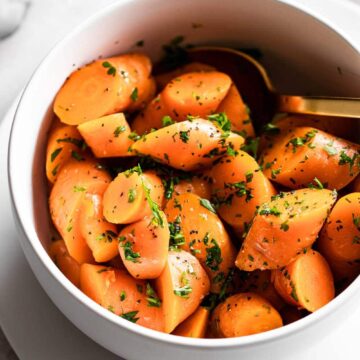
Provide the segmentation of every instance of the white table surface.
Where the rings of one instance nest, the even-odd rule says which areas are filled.
[[[30,0],[31,4],[23,24],[16,33],[0,42],[0,124],[6,112],[41,60],[46,55],[53,45],[79,23],[93,13],[116,0]],[[34,303],[34,311],[39,315],[39,320],[48,325],[49,329],[48,337],[60,333],[56,331],[51,331],[51,326],[46,321],[46,312],[50,312],[58,322],[52,326],[62,328],[67,333],[60,334],[63,339],[61,343],[67,342],[69,350],[57,349],[55,341],[50,341],[52,348],[42,352],[40,348],[48,341],[40,336],[32,346],[34,350],[30,356],[30,350],[17,349],[15,345],[24,343],[20,337],[15,341],[13,332],[10,340],[13,344],[21,359],[80,359],[84,358],[109,360],[116,358],[89,340],[70,324],[54,307],[52,303],[48,301],[49,310],[44,309],[43,315]],[[305,6],[323,13],[327,18],[341,26],[344,32],[351,35],[353,41],[360,45],[360,22],[348,22],[344,19],[340,19],[337,13],[339,1],[344,6],[353,7],[353,11],[359,11],[360,20],[360,0],[288,0],[289,3],[300,3]],[[359,359],[358,340],[352,343],[346,342],[346,336],[340,336],[335,347],[333,336],[323,339],[322,344],[315,349],[313,353],[309,352],[307,359],[318,360],[326,359],[331,360],[351,360]],[[20,250],[19,245],[14,243],[11,248],[7,248],[14,260],[18,260],[19,267],[14,266],[12,270],[22,272],[26,281],[31,283],[36,295],[30,295],[35,299],[47,300],[45,295],[29,269]],[[14,321],[23,322],[23,330],[20,335],[22,339],[32,331],[32,327],[27,320],[36,321],[36,316],[30,316],[26,318],[20,318],[14,312]],[[340,335],[350,331],[355,331],[358,339],[360,332],[360,312],[357,312],[357,321],[353,321],[341,328]],[[8,352],[1,351],[6,349],[6,344],[0,335],[0,359],[13,359],[14,355]],[[335,349],[344,346],[348,347],[342,356]],[[8,289],[15,294],[20,292],[13,291],[17,284],[8,284]],[[72,339],[83,339],[77,345]],[[4,314],[7,309],[0,309],[0,314]],[[86,351],[86,347],[90,347],[91,355]],[[79,350],[75,356],[72,354],[75,349]],[[0,297],[4,298],[6,294],[0,292]],[[4,149],[1,150],[0,156],[4,156]],[[0,244],[0,251],[5,249]],[[0,187],[6,184],[1,182]],[[15,235],[12,240],[16,242]],[[0,326],[2,321],[0,316]]]

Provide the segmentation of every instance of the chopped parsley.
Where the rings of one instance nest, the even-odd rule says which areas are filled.
[[[280,229],[286,232],[287,231],[289,230],[289,226],[287,221],[283,222],[280,226]]]
[[[169,222],[170,240],[170,248],[173,249],[185,244],[185,238],[181,231],[181,225],[180,227],[181,219],[178,215],[174,222]]]
[[[120,137],[118,136],[126,130],[126,127],[124,126],[119,126],[114,130],[113,135],[114,133],[114,137]]]
[[[280,128],[276,125],[272,123],[267,123],[263,128],[263,133],[267,134],[268,135],[276,135],[280,133]]]
[[[130,96],[131,99],[134,103],[138,98],[138,89],[139,88],[135,87],[132,92]]]
[[[83,140],[75,138],[68,137],[66,138],[61,138],[56,140],[57,143],[70,143],[82,149],[85,149],[83,148],[87,146],[86,145]]]
[[[120,293],[120,296],[119,297],[121,302],[123,302],[126,298],[126,293],[123,289]]]
[[[128,138],[131,140],[136,141],[142,138],[140,137],[142,136],[138,135],[135,131],[133,131],[129,134]]]
[[[214,114],[208,116],[208,119],[213,122],[215,122],[218,126],[224,132],[223,137],[225,137],[229,136],[231,128],[231,123],[228,118],[226,114],[223,111],[222,113]]]
[[[153,216],[152,223],[158,226],[164,227],[164,223],[163,218],[161,215],[161,211],[159,205],[155,202],[152,199],[150,195],[150,189],[145,185],[143,181],[142,180],[142,184],[145,194],[145,196],[151,210]]]
[[[162,123],[163,127],[166,127],[175,123],[170,116],[167,115],[162,118]]]
[[[179,132],[179,136],[182,142],[187,143],[189,139],[189,136],[190,130],[186,131],[181,131]]]
[[[207,267],[213,271],[217,271],[219,270],[219,266],[220,264],[223,260],[221,256],[221,250],[217,243],[215,239],[211,239],[211,244],[214,246],[208,247],[206,249],[206,259],[205,264],[206,262]]]
[[[209,200],[205,199],[200,199],[200,205],[201,205],[210,211],[214,213],[216,213],[216,212],[213,206],[210,202]]]
[[[78,161],[80,161],[84,160],[83,156],[79,154],[79,153],[74,150],[71,151],[71,156]]]
[[[193,293],[192,292],[192,289],[190,285],[189,286],[189,281],[186,277],[186,272],[184,272],[181,274],[181,278],[180,280],[181,286],[178,288],[174,289],[174,294],[178,296],[186,299],[189,298],[189,294]]]
[[[51,155],[51,162],[53,162],[60,153],[62,150],[62,148],[58,148],[52,152]]]
[[[135,201],[136,197],[136,190],[132,188],[130,190],[129,188],[128,195],[128,203],[131,203]]]
[[[129,311],[131,312],[124,313],[121,315],[119,316],[125,319],[134,323],[135,323],[140,319],[135,317],[138,313],[138,311]]]
[[[76,192],[85,192],[86,190],[86,188],[82,186],[78,186],[76,184],[73,188],[73,191]]]
[[[281,212],[274,206],[271,208],[266,205],[260,210],[259,214],[262,215],[269,215],[280,216],[281,214]]]
[[[140,253],[138,252],[134,252],[132,248],[132,245],[130,241],[128,241],[124,243],[119,246],[123,247],[124,251],[125,260],[130,261],[134,263],[139,263]]]
[[[107,74],[110,75],[115,76],[116,74],[116,69],[110,62],[106,61],[105,60],[102,64],[103,67],[106,68],[107,68]]]
[[[150,283],[147,283],[146,288],[146,292],[148,304],[149,307],[160,307],[161,303],[161,302],[151,285]]]

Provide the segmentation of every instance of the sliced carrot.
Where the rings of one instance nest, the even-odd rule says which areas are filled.
[[[253,125],[250,116],[249,109],[245,104],[236,86],[237,85],[232,84],[226,96],[220,104],[216,111],[220,113],[225,113],[230,121],[232,130],[241,133],[245,137],[254,137],[255,133]]]
[[[271,303],[273,307],[279,311],[283,308],[286,304],[282,298],[278,293],[275,288],[272,281],[272,272],[269,270],[261,271],[257,270],[252,272],[241,272],[240,279],[241,279],[239,288],[238,286],[238,291],[243,292],[251,292],[255,293],[259,295]]]
[[[161,179],[152,172],[141,173],[138,167],[121,173],[112,181],[106,190],[103,197],[104,213],[106,220],[115,224],[126,224],[136,222],[152,212],[149,202],[154,202],[159,205],[163,203],[164,189]]]
[[[207,72],[194,72],[185,74],[180,76],[168,83],[162,92],[162,97],[164,102],[170,111],[169,115],[177,121],[182,121],[186,119],[188,115],[203,117],[215,113],[221,102],[228,92],[232,82],[229,76],[223,73],[215,71]]]
[[[258,269],[262,270],[271,269],[276,269],[287,265],[314,243],[321,228],[336,199],[336,194],[329,190],[301,189],[287,193],[281,193],[271,202],[262,204],[253,220],[252,224],[239,252],[236,262],[236,266],[241,270],[252,271]]]
[[[79,287],[80,283],[80,265],[70,256],[68,252],[65,244],[63,240],[58,240],[51,243],[49,250],[49,254],[52,259],[61,271],[75,286]]]
[[[91,250],[95,261],[100,262],[105,262],[111,260],[118,254],[117,229],[115,225],[106,221],[103,216],[103,211],[102,196],[98,194],[85,194],[82,205],[79,211],[79,223],[81,234],[84,239]]]
[[[283,325],[281,317],[275,308],[266,300],[254,293],[249,292],[247,293],[241,293],[228,297],[224,302],[219,304],[215,309],[212,315],[211,323],[212,333],[217,337],[236,337],[249,335],[263,332],[278,328]]]
[[[360,192],[360,175],[358,175],[351,185],[352,185],[352,188],[353,192]]]
[[[117,315],[127,320],[154,330],[163,331],[164,325],[162,307],[160,302],[150,284],[141,280],[136,280],[124,271],[100,265],[83,264],[81,267],[80,278],[80,289],[90,298],[105,308]]]
[[[197,195],[201,197],[202,198],[210,200],[211,196],[211,188],[209,182],[202,177],[198,176],[193,176],[193,177],[179,181],[179,183],[174,186],[174,192],[177,196],[178,195],[185,193],[192,193]]]
[[[275,287],[279,293],[288,303],[305,309],[313,313],[333,299],[335,294],[333,278],[330,268],[328,264],[321,254],[313,250],[309,251],[301,255],[284,268],[274,271],[274,283]]]
[[[169,251],[166,267],[159,277],[155,281],[155,285],[163,305],[164,329],[165,333],[170,333],[183,321],[196,311],[202,300],[209,291],[210,286],[208,277],[197,259],[189,253],[181,250],[182,251]]]
[[[229,147],[236,152],[244,141],[241,136],[234,134],[225,132],[211,121],[200,119],[189,120],[173,124],[161,129],[145,135],[139,140],[132,145],[132,150],[136,154],[149,156],[158,161],[181,170],[193,170],[202,167],[208,166],[217,158],[227,152]]]
[[[160,219],[160,223],[156,221],[159,218],[154,218],[153,215],[146,216],[142,219],[123,228],[119,235],[119,251],[124,264],[129,272],[134,278],[143,279],[154,279],[160,276],[165,267],[168,253],[169,241],[170,236],[169,227],[164,213],[159,210],[158,215]]]
[[[99,158],[108,157],[116,157],[131,156],[131,154],[128,150],[133,142],[129,137],[131,130],[123,113],[114,114],[85,122],[78,126],[79,131],[85,140],[86,144],[91,148],[95,156]]]
[[[179,336],[197,338],[205,338],[210,313],[209,310],[201,306],[194,312],[194,313],[179,325],[176,328],[172,333],[173,334]]]
[[[166,204],[165,213],[170,224],[172,224],[172,245],[176,245],[183,249],[192,253],[200,262],[210,277],[212,292],[219,292],[231,268],[233,268],[236,255],[236,250],[230,239],[223,225],[211,206],[210,202],[190,193],[185,193],[174,197]]]
[[[79,223],[79,213],[85,194],[102,194],[109,184],[111,179],[108,173],[98,167],[94,160],[87,160],[78,158],[78,160],[71,159],[63,166],[58,175],[58,177],[51,191],[49,202],[51,218],[61,236],[64,240],[69,253],[78,263],[91,262],[93,261],[92,253],[81,233]]]
[[[196,62],[191,62],[193,63],[186,64],[172,71],[160,74],[155,76],[156,81],[158,88],[158,89],[162,90],[169,82],[184,74],[192,72],[205,72],[217,70],[212,66],[207,64]]]
[[[66,126],[62,125],[54,127],[50,134],[48,141],[46,155],[46,173],[48,180],[52,183],[54,183],[61,168],[72,156],[72,154],[77,153],[81,153],[84,143],[82,138],[80,134],[75,127],[71,126]]]
[[[293,189],[305,187],[312,183],[316,178],[326,187],[333,189],[341,189],[353,180],[360,171],[359,156],[360,146],[311,127],[299,127],[292,129],[290,133],[286,134],[277,140],[273,147],[266,149],[262,154],[262,159],[261,163],[264,169],[264,173],[267,177],[280,184]]]
[[[236,156],[225,156],[212,168],[210,173],[212,193],[213,199],[219,204],[218,211],[219,215],[229,224],[237,229],[241,233],[247,228],[255,215],[256,210],[262,203],[270,201],[272,196],[276,194],[276,192],[270,181],[265,177],[255,159],[243,151],[239,151]]]

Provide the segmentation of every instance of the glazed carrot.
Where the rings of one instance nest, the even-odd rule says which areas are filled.
[[[210,313],[209,310],[201,306],[194,312],[194,313],[179,325],[176,328],[172,333],[172,334],[185,337],[200,338],[205,338]]]
[[[162,97],[164,102],[170,111],[169,115],[177,121],[181,121],[186,119],[188,115],[204,117],[216,112],[217,108],[228,92],[232,82],[229,76],[223,73],[215,71],[207,72],[195,72],[182,75],[173,80],[166,86],[162,92]]]
[[[144,218],[123,228],[119,235],[119,251],[123,262],[129,272],[134,278],[141,279],[154,279],[160,276],[166,264],[168,252],[170,234],[168,225],[165,214],[161,211],[157,211],[162,223],[158,223],[152,215],[145,216]]]
[[[50,134],[48,141],[46,155],[46,173],[48,180],[52,183],[54,183],[61,168],[72,156],[72,154],[77,153],[81,153],[84,145],[84,142],[80,134],[75,127],[71,126],[66,126],[62,125],[54,127]]]
[[[155,77],[158,89],[161,90],[172,80],[184,74],[192,72],[205,72],[217,70],[212,66],[207,64],[197,62],[193,62],[180,67],[179,67],[175,70],[157,75]]]
[[[201,197],[202,198],[210,200],[211,196],[211,189],[210,185],[208,181],[199,176],[193,176],[193,177],[179,181],[179,183],[174,186],[174,194],[179,195],[185,193],[192,193],[197,195]]]
[[[269,148],[262,153],[262,159],[261,163],[264,169],[264,173],[267,177],[280,184],[293,189],[305,187],[312,183],[316,178],[325,186],[331,189],[341,189],[354,179],[360,170],[359,162],[360,160],[359,154],[360,146],[311,127],[300,127],[293,128],[291,132],[279,138],[273,147]]]
[[[128,108],[139,107],[150,95],[148,87],[153,85],[148,81],[151,68],[148,67],[149,61],[145,55],[135,54],[126,55],[95,61],[73,72],[60,89],[55,99],[54,108],[54,112],[60,119],[64,123],[71,125],[78,125],[86,121],[96,119],[102,116],[122,111]],[[147,69],[147,71],[138,71],[143,68]],[[146,76],[143,75],[147,72]]]
[[[254,293],[249,292],[247,293],[241,293],[228,297],[224,302],[219,304],[215,309],[212,315],[211,322],[212,333],[217,337],[236,337],[249,335],[263,332],[278,328],[283,325],[281,317],[275,308],[273,308],[271,304],[260,296]]]
[[[258,294],[272,304],[273,307],[279,311],[286,305],[283,299],[278,293],[275,288],[272,282],[272,272],[269,270],[261,271],[257,270],[252,272],[241,272],[240,277],[240,285],[237,290],[240,292],[252,292]]]
[[[230,270],[234,265],[234,261],[236,257],[236,251],[222,223],[214,211],[210,202],[194,194],[189,193],[185,193],[174,197],[166,204],[165,211],[168,221],[172,224],[170,230],[172,229],[172,246],[178,246],[184,250],[191,252],[200,262],[209,276],[211,281],[211,292],[219,292]]]
[[[63,240],[58,240],[51,243],[49,250],[49,254],[52,259],[61,271],[75,286],[79,287],[80,283],[80,266],[69,254]]]
[[[105,308],[117,315],[127,320],[155,330],[162,331],[164,327],[162,308],[161,303],[155,292],[149,283],[141,280],[136,280],[124,271],[100,265],[82,264],[80,274],[80,289],[90,298]]]
[[[161,274],[155,281],[155,286],[163,305],[164,329],[165,333],[171,333],[178,325],[195,312],[202,300],[209,291],[210,286],[208,277],[197,259],[188,252],[180,250],[181,251],[169,251],[168,256],[167,263],[164,270]]]
[[[126,224],[138,221],[146,215],[150,215],[152,211],[150,202],[154,202],[159,205],[163,203],[164,189],[161,179],[152,172],[142,173],[138,166],[119,174],[110,184],[106,190],[103,197],[104,213],[106,220],[115,224]]]
[[[110,182],[111,179],[108,173],[98,167],[96,161],[78,158],[77,159],[72,158],[63,166],[51,191],[49,201],[50,213],[53,223],[64,240],[69,253],[78,263],[91,262],[93,261],[92,253],[81,233],[78,219],[80,210],[85,194],[97,194],[102,195]]]
[[[211,180],[212,195],[215,202],[219,205],[218,210],[219,215],[229,224],[237,229],[241,233],[247,228],[252,220],[259,205],[270,200],[272,196],[276,194],[276,192],[270,181],[265,177],[255,159],[243,151],[239,151],[236,156],[225,156],[212,168],[209,176]]]
[[[262,270],[271,269],[276,269],[287,265],[303,252],[307,250],[313,243],[322,227],[327,216],[336,199],[336,194],[329,190],[301,189],[300,190],[279,194],[270,202],[262,204],[259,209],[246,236],[236,260],[236,265],[240,270],[252,271],[258,269]]]
[[[333,299],[335,295],[333,277],[330,268],[328,264],[321,254],[313,250],[309,251],[301,255],[284,268],[278,270],[274,270],[274,283],[275,287],[279,293],[288,303],[305,309],[313,313]]]
[[[245,137],[254,137],[255,133],[250,116],[248,107],[245,104],[236,86],[232,84],[226,96],[220,104],[216,111],[220,113],[225,113],[230,121],[231,123],[231,130],[241,133]]]
[[[91,250],[94,258],[96,262],[105,262],[110,260],[118,254],[117,239],[117,229],[115,225],[106,221],[103,216],[103,211],[102,196],[98,194],[86,194],[83,199],[83,202],[79,212],[79,220],[80,231],[82,236]]]
[[[129,137],[131,130],[123,113],[114,114],[85,122],[78,126],[79,131],[85,140],[86,144],[90,147],[97,158],[110,157],[116,157],[131,156],[131,152],[128,152],[129,148],[133,142]]]
[[[243,137],[223,130],[212,121],[200,119],[189,120],[173,124],[161,129],[145,135],[139,140],[132,145],[132,149],[135,154],[149,156],[158,161],[181,170],[193,170],[197,168],[209,166],[215,159],[227,152],[229,148],[235,151],[243,144]]]

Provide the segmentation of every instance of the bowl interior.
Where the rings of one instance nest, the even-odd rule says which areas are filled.
[[[351,96],[360,96],[360,84],[355,75],[359,70],[360,53],[333,29],[308,14],[280,1],[270,0],[225,0],[219,1],[199,0],[164,1],[160,0],[122,1],[110,7],[101,14],[91,19],[62,41],[41,64],[26,89],[18,108],[11,136],[9,164],[10,181],[16,210],[28,239],[45,263],[49,261],[45,252],[39,248],[39,241],[46,250],[51,240],[52,230],[48,213],[48,195],[44,164],[47,134],[52,117],[51,107],[55,95],[69,73],[78,67],[95,59],[130,51],[140,51],[151,55],[153,60],[159,59],[163,46],[176,36],[181,35],[185,37],[184,43],[208,45],[217,45],[259,49],[263,55],[261,61],[268,70],[276,88],[282,93]],[[135,46],[140,39],[144,41],[144,47]]]

